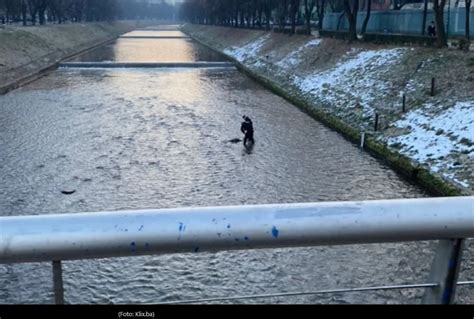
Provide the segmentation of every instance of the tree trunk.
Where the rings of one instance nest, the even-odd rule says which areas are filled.
[[[345,12],[342,12],[339,17],[338,20],[336,31],[337,33],[340,29],[340,27],[343,17],[345,16]]]
[[[32,25],[36,25],[36,17],[37,9],[36,5],[31,1],[33,0],[29,0],[28,2],[28,6],[30,13],[30,14]]]
[[[44,25],[46,21],[45,18],[45,14],[47,6],[46,1],[43,0],[40,5],[38,10],[39,16],[39,21],[40,25]]]
[[[422,35],[425,35],[426,31],[426,25],[428,6],[428,0],[424,0],[423,18],[422,23]]]
[[[367,7],[367,13],[364,21],[363,24],[361,32],[361,35],[365,35],[367,28],[371,13],[372,1],[373,0],[368,0]]]
[[[259,10],[258,13],[258,17],[257,22],[258,20],[258,25],[259,29],[263,29],[263,22],[262,24],[263,18],[263,10]]]
[[[433,9],[435,13],[436,32],[437,40],[437,45],[439,48],[447,46],[447,38],[444,23],[444,10],[446,2],[446,0],[434,0],[433,3]]]
[[[467,44],[467,48],[469,51],[470,43],[470,12],[472,0],[466,0],[466,20],[465,33]]]
[[[296,21],[299,10],[300,0],[292,0],[291,3],[291,25],[292,23],[291,30],[291,34],[295,34],[296,32]]]
[[[306,33],[309,35],[311,35],[311,14],[309,6],[308,0],[304,0],[305,13],[306,29]]]
[[[357,40],[357,18],[359,6],[359,0],[344,0],[344,6],[346,15],[349,23],[349,28],[348,39],[349,43]],[[446,0],[441,0],[444,1]]]
[[[272,11],[269,5],[266,6],[269,6],[265,8],[266,25],[266,29],[269,30],[271,29],[271,25],[270,22],[272,14]]]
[[[288,4],[287,0],[281,0],[279,5],[278,12],[279,10],[278,15],[279,23],[281,32],[284,32],[286,21],[285,22],[287,14]]]
[[[27,0],[22,0],[21,5],[21,10],[23,26],[27,26],[27,6],[25,2]]]
[[[311,35],[311,19],[314,8],[317,0],[305,0],[305,4],[304,2],[305,8],[305,12],[306,24],[307,34],[310,35]]]
[[[323,29],[323,23],[325,11],[325,7],[326,3],[325,0],[315,0],[317,1],[317,5],[318,23],[318,29],[321,30]]]

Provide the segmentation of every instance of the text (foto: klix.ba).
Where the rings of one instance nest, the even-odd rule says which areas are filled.
[[[155,313],[153,312],[147,312],[138,311],[134,312],[119,312],[118,314],[118,318],[155,318]]]

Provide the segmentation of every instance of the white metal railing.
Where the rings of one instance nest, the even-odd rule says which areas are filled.
[[[442,239],[428,283],[421,285],[430,285],[431,297],[427,293],[426,302],[451,302],[454,294],[464,238],[474,238],[474,197],[454,197],[450,198],[435,198],[349,202],[334,202],[223,207],[171,209],[31,216],[0,217],[0,263],[15,263],[53,261],[57,303],[62,301],[62,286],[61,261],[95,258],[118,257],[174,253],[266,248],[292,247],[432,240]],[[448,289],[452,290],[453,294],[445,295]]]

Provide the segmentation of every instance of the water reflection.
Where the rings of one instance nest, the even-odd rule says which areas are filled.
[[[225,61],[225,58],[221,55],[195,43],[188,39],[132,39],[120,38],[115,42],[71,59],[70,61],[81,62],[104,62],[108,61],[117,62],[183,62],[206,61]]]
[[[140,30],[138,31],[134,31],[124,34],[123,36],[127,37],[128,36],[149,37],[186,37],[188,36],[180,31],[172,31],[174,30],[166,31],[162,31],[144,30]]]

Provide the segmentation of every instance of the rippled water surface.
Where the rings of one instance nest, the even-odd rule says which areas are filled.
[[[87,70],[61,69],[25,87],[0,97],[0,215],[44,214],[192,206],[206,206],[423,197],[425,192],[403,180],[391,170],[287,102],[264,89],[235,69],[149,69]],[[147,303],[207,297],[314,290],[402,283],[426,282],[436,242],[226,252],[64,262],[65,297],[67,303]],[[52,303],[51,265],[42,263],[0,266],[0,303]],[[282,303],[419,303],[422,290],[400,291],[256,300],[247,302]],[[250,154],[239,144],[228,143],[230,139],[242,137],[239,131],[242,113],[254,119],[256,146]],[[468,242],[461,280],[472,279],[472,242]],[[460,289],[460,302],[473,303],[472,290]],[[60,192],[65,189],[73,189],[77,192],[67,197]]]

